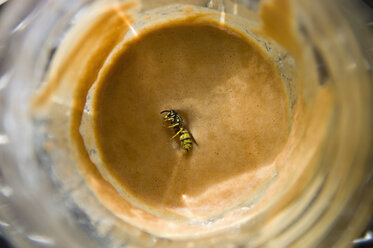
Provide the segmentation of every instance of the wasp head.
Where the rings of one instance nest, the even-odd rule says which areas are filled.
[[[174,118],[177,116],[177,112],[174,110],[165,110],[161,112],[161,114],[163,113],[167,113],[164,117],[164,119],[169,120],[167,119]]]

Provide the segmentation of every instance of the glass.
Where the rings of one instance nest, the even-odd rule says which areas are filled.
[[[318,1],[299,0],[294,2],[298,31],[301,38],[303,56],[295,59],[280,45],[251,31],[260,26],[259,10],[262,1],[218,0],[179,0],[177,4],[189,4],[210,11],[220,13],[219,21],[226,16],[235,16],[226,23],[245,30],[272,56],[285,82],[293,112],[293,125],[298,122],[299,128],[291,131],[297,134],[293,141],[294,148],[283,158],[287,161],[287,176],[275,174],[263,187],[264,192],[278,185],[281,192],[254,213],[250,211],[260,200],[261,192],[255,192],[246,203],[212,219],[204,220],[190,220],[193,232],[177,238],[155,236],[127,223],[107,209],[103,199],[99,200],[91,190],[78,170],[76,162],[70,155],[71,151],[63,143],[68,136],[68,125],[71,103],[68,96],[56,99],[53,109],[62,119],[49,118],[42,111],[35,114],[30,106],[30,100],[45,81],[46,73],[55,54],[67,32],[77,23],[88,8],[97,1],[72,0],[58,1],[30,1],[10,1],[4,4],[0,13],[0,111],[1,116],[0,137],[1,170],[0,179],[0,225],[5,236],[17,247],[38,247],[42,245],[53,247],[243,247],[333,247],[348,246],[360,233],[369,220],[373,195],[371,138],[372,114],[372,34],[365,29],[357,16],[364,14],[356,2]],[[139,15],[149,12],[159,17],[166,8],[168,16],[178,11],[167,6],[175,1],[144,1],[134,11]],[[229,223],[232,218],[233,224],[222,231],[215,228],[218,221]],[[178,223],[166,220],[165,229],[177,228]],[[303,77],[297,78],[296,73],[302,67]],[[334,97],[324,97],[319,91],[326,92]],[[59,134],[49,131],[59,129]],[[304,101],[300,106],[300,95]]]

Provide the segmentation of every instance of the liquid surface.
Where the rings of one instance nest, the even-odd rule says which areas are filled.
[[[280,77],[270,58],[263,52],[259,46],[233,31],[223,27],[208,23],[200,23],[188,25],[186,21],[181,23],[169,23],[147,32],[126,45],[112,57],[110,62],[104,66],[98,79],[90,90],[81,128],[87,149],[92,151],[91,158],[107,180],[113,184],[118,191],[151,207],[164,208],[171,210],[186,208],[198,215],[208,215],[240,203],[255,187],[255,170],[270,165],[284,146],[289,132],[289,117],[286,92]],[[198,143],[189,154],[184,154],[178,140],[168,141],[174,132],[165,128],[159,113],[165,109],[175,109],[186,119],[187,127]],[[236,184],[230,183],[233,178]]]

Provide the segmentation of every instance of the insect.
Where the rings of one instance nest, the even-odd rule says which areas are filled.
[[[180,135],[180,142],[183,149],[187,152],[191,150],[193,141],[197,144],[193,137],[190,133],[184,126],[184,121],[182,117],[174,110],[165,110],[161,111],[161,114],[166,113],[167,113],[164,117],[164,121],[168,121],[170,125],[169,124],[168,128],[173,128],[175,132],[175,134],[171,139],[171,140],[175,138],[176,136]]]

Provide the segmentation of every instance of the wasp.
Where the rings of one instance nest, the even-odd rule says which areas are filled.
[[[161,114],[166,113],[167,113],[164,117],[164,121],[168,121],[170,125],[169,124],[168,128],[173,128],[175,132],[175,134],[171,139],[171,140],[175,138],[176,136],[180,135],[180,142],[183,149],[187,152],[191,150],[193,141],[197,144],[190,132],[184,127],[184,121],[182,117],[174,110],[165,110],[161,111]]]

